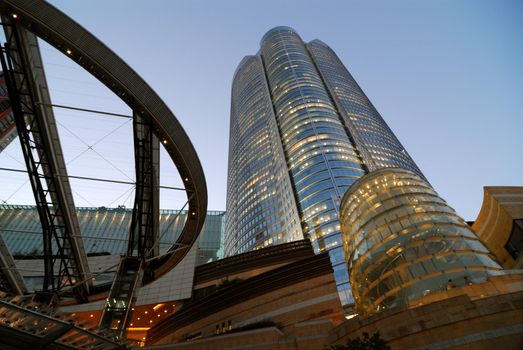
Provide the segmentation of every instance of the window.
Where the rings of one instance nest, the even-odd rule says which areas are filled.
[[[512,231],[508,240],[505,246],[505,248],[514,260],[516,260],[520,254],[523,249],[523,222],[522,218],[517,220],[513,220],[513,224]]]

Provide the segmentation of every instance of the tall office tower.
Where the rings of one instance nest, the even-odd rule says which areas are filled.
[[[238,68],[233,79],[230,133],[225,254],[230,255],[306,237],[310,239],[316,252],[329,251],[342,304],[352,302],[343,252],[338,214],[340,201],[349,186],[367,172],[384,167],[403,167],[423,177],[418,168],[334,52],[325,44],[318,40],[305,44],[294,30],[288,27],[276,27],[265,34],[261,41],[261,50],[257,55],[244,57]]]

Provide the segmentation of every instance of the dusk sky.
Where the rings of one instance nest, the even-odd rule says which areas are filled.
[[[475,220],[482,202],[484,186],[523,185],[523,1],[440,0],[436,1],[183,1],[144,1],[114,0],[66,1],[50,1],[100,39],[142,76],[174,112],[195,146],[206,175],[210,210],[225,210],[231,81],[236,67],[243,57],[258,52],[261,38],[266,31],[278,25],[292,26],[306,42],[320,38],[335,51],[439,194],[467,220]],[[124,119],[91,116],[67,111],[56,111],[67,161],[71,163],[69,174],[100,177],[131,181],[134,177],[130,124]],[[130,114],[130,110],[73,63],[43,43],[42,52],[54,103]],[[130,204],[131,186],[109,186],[73,182],[76,204],[80,206]],[[26,175],[3,172],[0,199],[12,204],[31,204],[29,184],[12,195],[25,181]],[[17,140],[0,157],[0,166],[22,168],[19,144]],[[162,184],[176,185],[178,180],[174,168],[163,156]],[[175,209],[181,206],[179,195],[165,193],[161,207]],[[100,140],[94,153],[85,149]]]

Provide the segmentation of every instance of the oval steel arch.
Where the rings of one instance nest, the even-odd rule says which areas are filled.
[[[177,264],[186,254],[196,239],[204,223],[207,207],[207,191],[204,173],[196,152],[192,144],[180,123],[162,100],[141,77],[109,48],[76,22],[47,2],[39,0],[0,0],[0,13],[5,16],[16,14],[16,22],[63,53],[89,72],[118,96],[135,112],[152,121],[154,133],[160,140],[176,166],[184,184],[188,199],[188,215],[183,231],[175,243],[169,250],[169,254],[160,259],[154,260],[150,267],[154,272],[154,278],[161,276]]]

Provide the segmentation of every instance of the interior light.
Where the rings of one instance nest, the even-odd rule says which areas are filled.
[[[165,138],[162,142],[163,144],[167,144],[167,140]]]
[[[72,51],[69,49],[67,49],[66,52],[69,56],[70,55],[72,54]]]
[[[12,17],[16,19],[17,17],[18,19],[18,15],[16,14],[12,14]]]
[[[359,315],[356,313],[352,313],[354,314],[345,315],[345,318],[348,319],[346,320],[351,319],[355,317]]]

